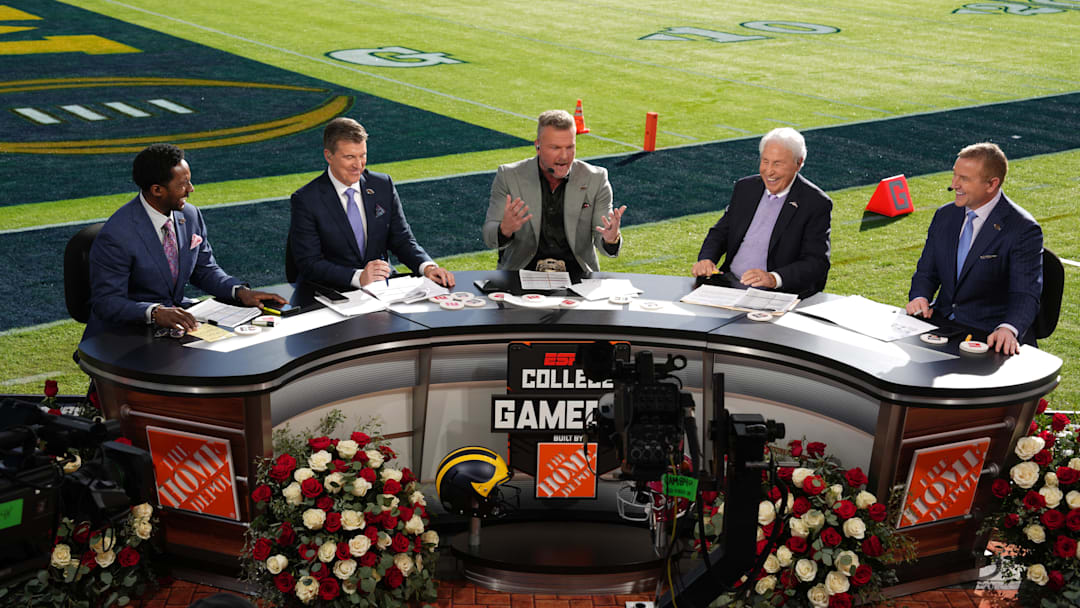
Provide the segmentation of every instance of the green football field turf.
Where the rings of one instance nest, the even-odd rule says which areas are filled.
[[[599,1],[545,2],[257,1],[79,0],[69,4],[301,74],[520,137],[531,138],[537,113],[548,108],[572,108],[582,98],[590,134],[578,138],[579,157],[629,152],[641,147],[646,111],[659,113],[658,147],[757,136],[778,125],[807,129],[1027,98],[1080,90],[1075,41],[1080,40],[1080,0],[1035,2],[891,1],[865,2],[673,2]],[[858,294],[901,305],[932,208],[944,201],[940,189],[949,177],[939,174],[909,180],[918,212],[898,222],[860,223],[872,185],[832,193],[837,204],[833,220],[833,263],[829,291]],[[1067,259],[1080,259],[1075,202],[1080,191],[1080,154],[1074,151],[1014,162],[1005,190],[1043,223],[1048,246]],[[0,335],[0,392],[38,392],[43,375],[61,378],[63,392],[79,392],[86,381],[69,360],[81,329],[71,322]],[[627,251],[604,270],[685,274],[715,213],[629,229]],[[452,149],[431,150],[428,158],[371,166],[402,181],[480,171],[529,155],[529,148],[459,154]],[[0,230],[106,217],[131,194],[0,207]],[[1062,386],[1053,394],[1056,407],[1080,407],[1080,384],[1075,379],[1080,330],[1076,320],[1078,268],[1067,265],[1065,302],[1058,332],[1041,346],[1066,360]],[[255,180],[242,175],[225,182],[198,185],[200,206],[285,196],[312,177],[310,162],[297,160],[297,173]],[[376,67],[343,62],[327,56],[335,50],[391,47],[441,54],[459,61],[418,68]],[[491,267],[493,255],[477,253],[448,261],[457,269]],[[815,164],[844,164],[845,158],[817,158],[810,149],[806,173],[812,178]],[[381,145],[392,145],[393,134],[380,134]]]

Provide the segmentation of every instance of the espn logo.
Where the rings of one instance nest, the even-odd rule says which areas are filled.
[[[571,366],[574,364],[576,357],[576,353],[545,353],[543,365],[548,367],[567,366]]]

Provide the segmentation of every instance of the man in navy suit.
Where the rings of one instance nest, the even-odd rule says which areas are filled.
[[[194,302],[183,295],[188,282],[220,299],[236,299],[246,306],[257,306],[264,300],[284,305],[285,300],[274,294],[250,290],[245,284],[225,273],[215,261],[202,214],[186,200],[193,190],[190,168],[181,149],[169,144],[153,144],[139,153],[133,162],[133,178],[141,192],[111,216],[94,240],[89,257],[91,308],[86,334],[93,333],[107,323],[142,323],[177,329],[194,330],[199,323],[184,307]]]
[[[950,190],[956,193],[955,202],[946,204],[937,210],[929,227],[925,246],[912,279],[907,312],[925,317],[938,316],[987,333],[987,344],[999,352],[1010,355],[1019,351],[1019,342],[1035,344],[1029,330],[1038,312],[1042,288],[1042,233],[1039,225],[1030,214],[1007,198],[1001,190],[1007,171],[1007,159],[999,147],[991,143],[978,143],[961,150],[954,164]]]
[[[743,178],[736,182],[728,208],[720,219],[708,232],[692,270],[693,276],[708,276],[719,273],[729,274],[731,283],[798,294],[804,298],[824,289],[830,265],[831,199],[819,188],[798,173],[807,158],[804,137],[792,128],[772,129],[759,143],[760,162],[759,174]],[[716,264],[722,255],[725,260],[718,270]]]
[[[446,287],[454,287],[453,274],[437,265],[417,242],[406,220],[396,188],[388,175],[367,171],[367,132],[354,119],[339,117],[328,123],[324,130],[324,155],[328,165],[327,171],[298,190],[291,196],[291,221],[289,234],[292,252],[301,280],[312,281],[341,289],[359,288],[390,277],[392,269],[387,258],[388,250],[411,269]]]

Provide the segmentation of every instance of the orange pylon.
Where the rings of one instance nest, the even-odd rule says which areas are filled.
[[[582,107],[582,100],[578,99],[574,114],[574,118],[577,134],[589,133],[590,131],[585,125]]]

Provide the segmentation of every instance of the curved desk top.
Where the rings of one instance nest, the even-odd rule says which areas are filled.
[[[829,378],[883,400],[917,406],[991,405],[1044,395],[1057,385],[1062,360],[1026,345],[1014,358],[991,353],[974,357],[958,351],[957,338],[942,346],[928,346],[915,337],[885,343],[800,314],[788,314],[773,322],[751,322],[741,313],[715,308],[683,305],[701,314],[685,315],[625,310],[529,309],[489,304],[486,308],[457,311],[412,307],[411,312],[385,311],[345,319],[334,324],[224,353],[183,347],[173,339],[153,338],[149,329],[139,326],[125,327],[87,338],[79,345],[80,363],[88,372],[134,388],[173,394],[247,394],[271,391],[314,370],[352,359],[432,346],[483,344],[529,339],[622,339],[639,346],[694,350],[795,369]],[[627,278],[644,291],[641,298],[675,302],[694,288],[693,278],[654,275],[594,273],[592,278]],[[507,272],[458,272],[456,291],[476,291],[472,281],[485,279],[507,280]],[[303,299],[286,284],[273,291]],[[837,297],[819,293],[809,303]]]

